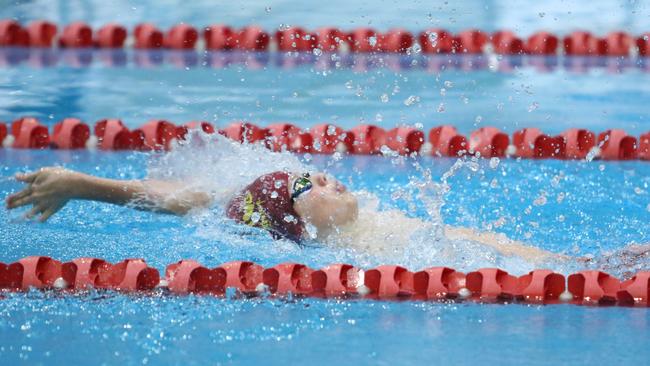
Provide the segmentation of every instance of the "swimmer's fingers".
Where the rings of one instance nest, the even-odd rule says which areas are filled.
[[[31,219],[45,210],[45,206],[39,205],[34,205],[30,211],[26,214],[24,215],[25,219]]]
[[[51,206],[50,206],[44,210],[42,215],[40,216],[39,220],[40,222],[44,222],[49,219],[49,218],[63,207],[63,204],[55,204]]]
[[[24,183],[33,183],[37,177],[40,172],[41,171],[35,171],[37,172],[25,173],[17,173],[15,176],[16,179]]]
[[[36,197],[31,194],[31,190],[26,190],[20,192],[14,195],[16,196],[20,194],[20,197],[9,197],[7,200],[7,207],[10,209],[16,208],[30,204],[34,203],[36,201]],[[22,193],[26,191],[28,192],[25,194]]]
[[[31,187],[28,187],[16,193],[9,195],[6,199],[6,203],[7,207],[11,209],[13,205],[16,200],[21,199],[28,196],[32,191]]]

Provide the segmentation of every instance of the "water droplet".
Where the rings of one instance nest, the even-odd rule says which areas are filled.
[[[453,86],[453,82],[449,81],[444,81],[444,86],[447,88],[452,88]]]
[[[528,108],[528,112],[532,112],[538,109],[539,105],[537,102],[533,102]]]
[[[375,116],[375,121],[378,122],[382,122],[383,120],[383,116],[379,113],[378,112]]]
[[[476,117],[475,120],[476,123],[481,123],[483,118],[482,119],[482,115],[481,117],[480,115]]]
[[[446,108],[445,110],[445,104],[441,102],[438,107],[437,110],[438,113],[442,113],[445,112]]]
[[[326,132],[328,134],[326,135],[332,136],[336,134],[336,127],[332,125],[329,125]]]
[[[270,13],[272,9],[270,6],[266,6],[268,7],[265,7],[265,11],[268,13]]]
[[[389,96],[385,93],[380,96],[380,98],[381,102],[386,103],[389,101]]]
[[[275,188],[278,189],[282,187],[282,181],[278,180],[277,179],[274,183]]]
[[[253,212],[251,215],[251,222],[254,224],[258,223],[261,217],[260,213],[258,212]]]
[[[446,96],[446,90],[445,88],[441,88],[440,91],[440,95],[442,96]]]
[[[271,196],[272,199],[276,199],[278,197],[278,193],[277,191],[273,191],[270,196]]]
[[[372,36],[368,38],[368,40],[369,44],[373,47],[375,47],[377,43],[377,38],[376,36]]]
[[[317,56],[321,56],[322,54],[322,50],[319,48],[314,48],[313,50],[313,54]]]
[[[404,101],[404,105],[409,106],[419,103],[420,99],[420,97],[419,96],[411,95]]]
[[[546,204],[547,202],[547,198],[545,194],[546,193],[543,193],[533,201],[533,204],[536,206],[542,206]]]
[[[490,168],[495,169],[497,168],[500,162],[500,159],[497,157],[493,157],[489,160],[489,164]]]
[[[544,12],[539,12],[538,15],[541,19],[542,18],[546,15]]]
[[[289,214],[284,216],[283,220],[288,223],[295,223],[297,221],[293,215],[292,215]]]
[[[432,46],[434,47],[437,45],[438,35],[436,32],[432,32],[428,33],[428,39]]]

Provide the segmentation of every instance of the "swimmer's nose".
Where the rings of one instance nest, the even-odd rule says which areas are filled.
[[[314,178],[315,183],[320,186],[324,187],[326,186],[328,181],[326,176],[324,175],[326,174],[317,174]]]

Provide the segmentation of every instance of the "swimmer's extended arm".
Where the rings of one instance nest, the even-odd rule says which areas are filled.
[[[470,228],[447,226],[445,229],[445,235],[449,238],[471,240],[493,248],[505,256],[517,256],[529,262],[541,264],[549,260],[566,260],[571,258],[565,255],[549,252],[511,239],[502,234],[487,232],[478,232]]]
[[[117,180],[101,178],[56,167],[49,167],[35,172],[16,175],[16,179],[27,184],[23,190],[7,197],[6,202],[7,208],[11,209],[32,204],[33,208],[27,215],[28,219],[40,215],[39,220],[44,221],[63,207],[69,200],[78,199],[98,201],[121,205],[129,205],[138,209],[183,215],[193,208],[200,207],[207,207],[210,203],[210,197],[207,193],[188,190],[182,183],[151,180]]]

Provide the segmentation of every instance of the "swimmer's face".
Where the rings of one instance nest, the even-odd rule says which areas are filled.
[[[357,199],[347,190],[345,186],[333,177],[320,173],[311,175],[310,179],[313,185],[311,189],[297,197],[293,207],[303,220],[315,226],[321,232],[326,232],[337,226],[344,225],[357,219],[358,209]]]

